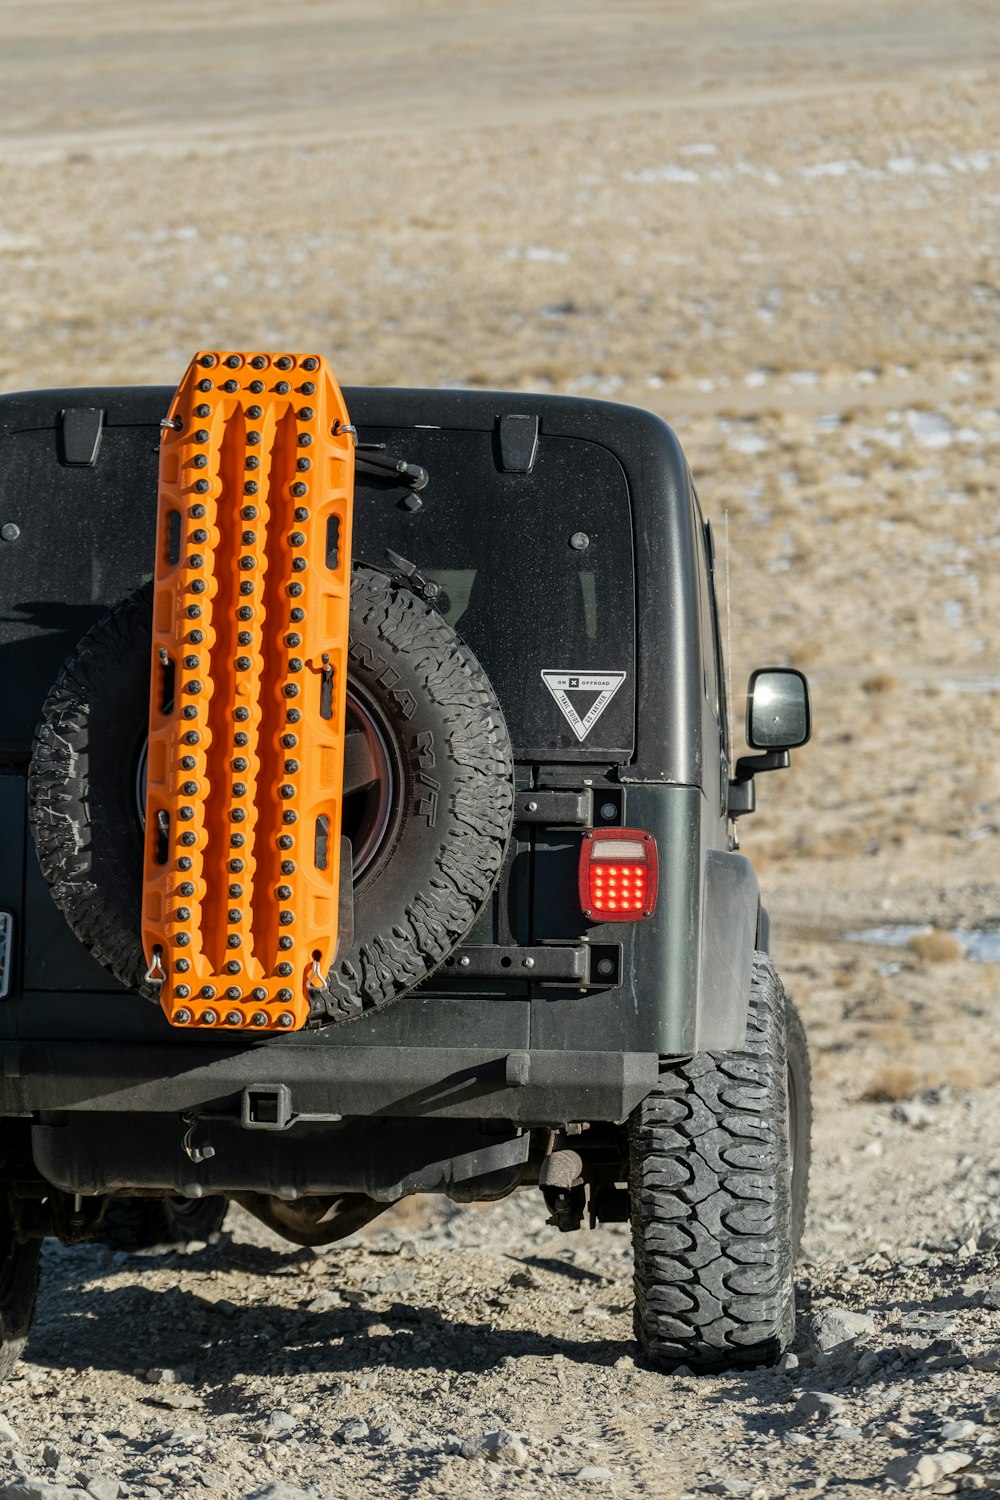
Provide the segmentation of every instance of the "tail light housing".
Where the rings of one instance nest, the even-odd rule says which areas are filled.
[[[579,899],[584,916],[600,922],[621,921],[639,921],[651,917],[655,908],[658,886],[658,859],[656,843],[652,835],[642,830],[607,827],[584,834],[581,846],[579,868]]]

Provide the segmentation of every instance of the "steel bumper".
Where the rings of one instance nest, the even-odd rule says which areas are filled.
[[[65,1112],[138,1114],[191,1113],[230,1114],[246,1119],[247,1100],[275,1091],[290,1119],[366,1117],[490,1120],[557,1127],[575,1121],[622,1122],[658,1082],[660,1059],[652,1053],[424,1047],[338,1046],[285,1037],[256,1044],[192,1049],[188,1046],[38,1041],[7,1042],[0,1046],[0,1115],[21,1117]]]

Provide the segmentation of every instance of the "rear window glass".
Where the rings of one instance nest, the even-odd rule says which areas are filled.
[[[634,595],[631,514],[625,477],[614,454],[592,442],[541,436],[531,475],[500,472],[492,433],[421,429],[362,429],[360,441],[384,442],[386,453],[423,465],[431,476],[418,509],[407,509],[410,492],[390,483],[359,476],[356,488],[354,558],[388,568],[387,549],[400,554],[443,589],[440,611],[470,644],[498,693],[517,754],[526,759],[626,759],[633,747],[634,695]]]

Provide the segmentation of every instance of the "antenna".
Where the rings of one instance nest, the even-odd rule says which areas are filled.
[[[730,553],[729,530],[729,512],[727,507],[724,511],[725,565],[725,600],[726,622],[726,677],[727,715],[731,730],[734,724],[732,694],[732,640],[730,586]]]

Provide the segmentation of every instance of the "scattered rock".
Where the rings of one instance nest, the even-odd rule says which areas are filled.
[[[577,1471],[574,1477],[579,1481],[586,1483],[610,1482],[613,1477],[612,1470],[599,1466],[587,1465]]]
[[[515,1433],[502,1429],[486,1432],[480,1438],[468,1440],[462,1443],[459,1451],[464,1458],[483,1457],[519,1469],[528,1466],[529,1456],[523,1437]]]
[[[193,1410],[202,1408],[204,1404],[200,1398],[190,1392],[168,1387],[149,1396],[147,1400],[158,1406],[176,1410]]]
[[[876,1326],[874,1318],[869,1314],[840,1307],[822,1309],[814,1314],[812,1326],[812,1337],[819,1349],[825,1353],[874,1331]]]
[[[991,1310],[1000,1310],[1000,1283],[994,1283],[983,1291],[981,1295],[981,1305]]]
[[[357,1417],[353,1417],[346,1420],[334,1433],[335,1440],[345,1444],[365,1441],[369,1436],[369,1428],[367,1422]]]
[[[7,1420],[4,1416],[0,1415],[0,1447],[18,1447],[20,1443],[19,1437],[16,1431]]]
[[[77,1488],[41,1480],[28,1480],[18,1481],[0,1488],[0,1500],[84,1500],[85,1492]]]
[[[927,1488],[972,1463],[972,1456],[949,1450],[943,1450],[936,1453],[903,1456],[892,1461],[886,1466],[885,1477],[903,1490],[917,1490]]]
[[[267,1426],[269,1436],[280,1436],[294,1430],[299,1424],[289,1412],[281,1409],[271,1410]]]
[[[834,1440],[853,1441],[861,1439],[863,1435],[861,1429],[842,1421],[831,1421],[827,1436]]]
[[[95,1477],[86,1484],[86,1494],[94,1500],[118,1500],[122,1492],[122,1488],[118,1480],[99,1477]]]
[[[322,1313],[345,1305],[344,1299],[339,1291],[335,1289],[331,1289],[322,1292],[308,1304],[307,1311],[311,1313]]]
[[[822,1422],[839,1415],[846,1408],[846,1400],[831,1393],[810,1390],[803,1393],[795,1404],[794,1415],[808,1419],[815,1417]]]
[[[392,1424],[387,1424],[374,1427],[370,1429],[370,1439],[373,1444],[385,1446],[398,1446],[406,1440],[406,1429],[401,1426]]]
[[[973,1437],[979,1430],[978,1424],[970,1420],[956,1420],[946,1422],[939,1428],[939,1435],[944,1442],[961,1442]]]
[[[193,1379],[193,1370],[185,1367],[176,1369],[155,1367],[147,1370],[145,1378],[148,1383],[155,1385],[173,1385],[186,1383]]]

